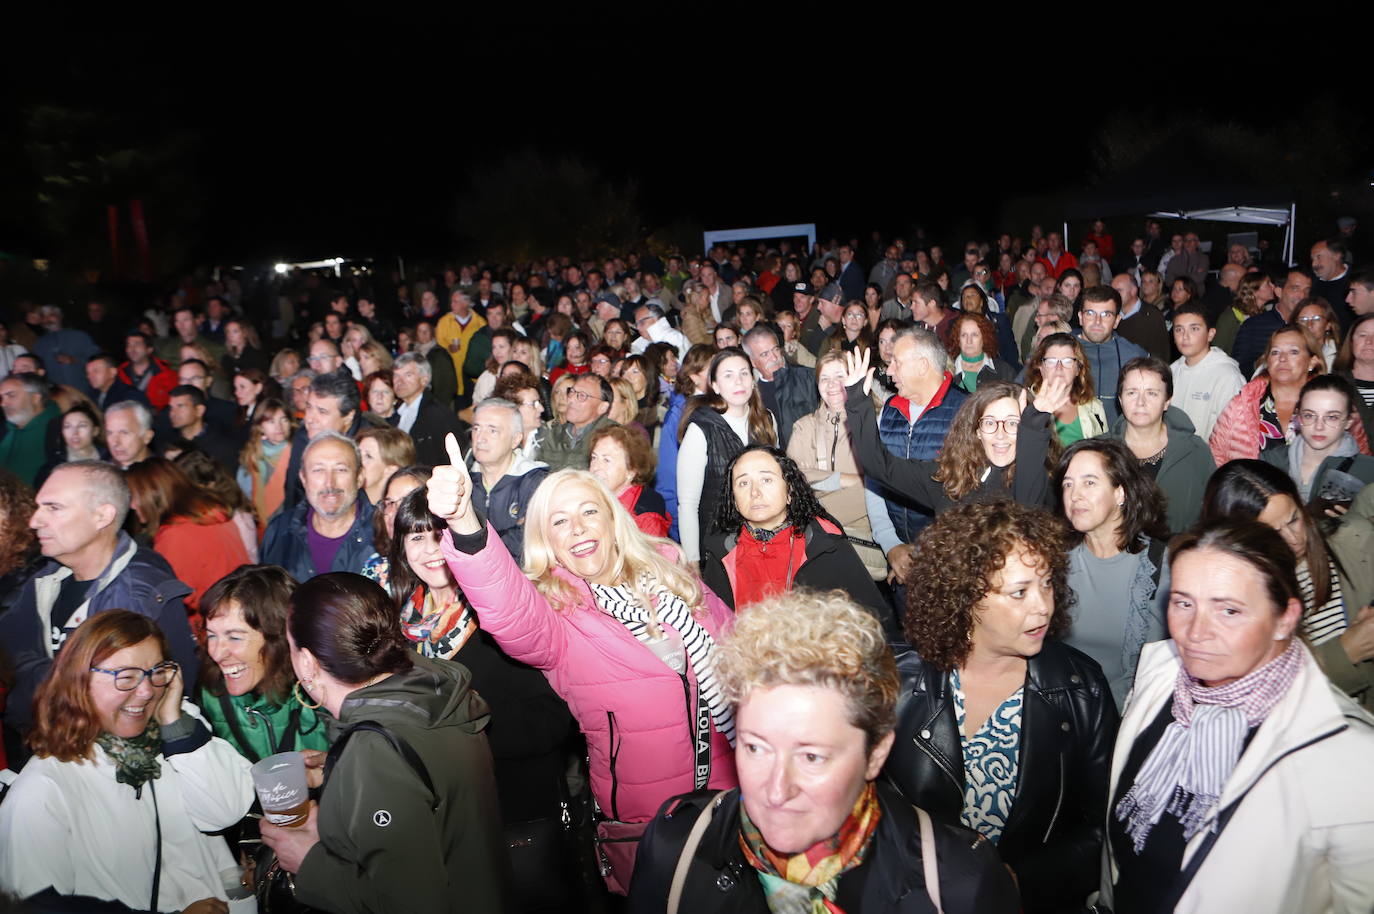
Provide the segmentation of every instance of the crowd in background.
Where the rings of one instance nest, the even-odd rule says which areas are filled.
[[[1368,910],[1374,902],[1374,803],[1359,776],[1374,755],[1374,257],[1353,219],[1344,219],[1297,264],[1145,220],[1140,235],[1114,235],[1100,219],[1074,246],[1055,230],[943,246],[918,239],[717,245],[704,254],[458,264],[417,280],[370,271],[288,271],[266,285],[230,270],[186,280],[160,301],[8,302],[0,338],[0,682],[7,766],[22,773],[0,805],[0,888],[40,910],[563,910],[979,911]],[[304,752],[316,801],[303,828],[260,822],[248,766],[280,752]],[[252,857],[245,898],[220,876]]]

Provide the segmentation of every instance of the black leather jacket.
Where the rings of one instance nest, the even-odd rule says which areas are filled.
[[[878,797],[882,815],[863,864],[842,874],[838,882],[836,904],[846,911],[868,914],[934,914],[924,878],[919,824],[913,809],[888,784],[878,783]],[[760,881],[740,849],[740,794],[737,788],[724,794],[702,837],[687,872],[679,911],[695,914],[769,914]],[[969,829],[934,822],[942,905],[947,914],[1011,914],[1017,910],[1016,892],[992,845]],[[670,799],[648,827],[639,848],[627,905],[628,914],[663,914],[673,876],[693,825],[706,804],[713,801],[714,791],[703,791]]]
[[[1025,912],[1082,908],[1084,899],[1097,887],[1113,744],[1120,718],[1101,667],[1086,655],[1059,642],[1046,642],[1041,652],[1029,660],[1024,696],[1017,783],[1011,813],[997,848],[1004,860],[1017,874]],[[965,771],[949,676],[908,651],[897,657],[902,679],[895,744],[883,772],[912,802],[928,810],[935,819],[958,824],[964,804]]]

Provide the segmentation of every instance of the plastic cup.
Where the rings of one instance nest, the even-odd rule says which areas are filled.
[[[239,865],[222,870],[219,875],[222,881],[222,886],[229,901],[236,901],[245,899],[254,896],[253,888],[245,884],[245,869]]]
[[[303,755],[299,751],[274,754],[254,764],[250,769],[255,788],[264,813],[264,819],[271,824],[286,827],[295,827],[304,823],[308,816],[310,802]]]

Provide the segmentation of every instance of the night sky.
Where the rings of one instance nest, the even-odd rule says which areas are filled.
[[[1147,68],[1112,45],[1060,56],[1036,41],[1013,41],[1002,53],[985,30],[977,40],[915,41],[898,56],[877,48],[849,59],[827,51],[824,24],[802,31],[812,42],[795,48],[786,37],[766,40],[749,25],[719,29],[701,59],[661,40],[662,22],[617,32],[506,24],[459,29],[414,23],[243,29],[165,36],[85,29],[63,35],[60,55],[42,41],[14,49],[3,110],[3,242],[19,249],[37,247],[29,219],[35,179],[18,127],[29,107],[49,101],[114,113],[129,134],[173,130],[196,143],[185,165],[204,212],[198,255],[206,259],[289,258],[398,253],[441,255],[453,245],[456,200],[472,171],[522,149],[575,157],[615,180],[636,179],[646,229],[682,221],[709,229],[815,220],[823,234],[907,231],[918,221],[938,232],[993,230],[1004,198],[1084,185],[1090,174],[1096,131],[1113,110],[1163,118],[1165,111],[1211,112],[1259,124],[1302,102],[1307,90],[1260,63],[1252,67],[1165,41],[1151,48]],[[1330,91],[1358,106],[1360,87],[1336,82]],[[837,34],[868,50],[868,37],[836,22]],[[699,32],[704,22],[698,15],[682,23],[684,36]],[[747,47],[752,34],[766,54]],[[148,213],[156,243],[157,212]]]

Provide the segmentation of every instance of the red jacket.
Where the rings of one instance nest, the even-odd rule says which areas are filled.
[[[151,362],[156,370],[149,380],[145,393],[154,411],[160,411],[168,407],[171,390],[178,385],[178,375],[167,363],[155,357],[150,357]],[[131,386],[136,386],[128,371],[130,363],[126,361],[119,366],[118,373],[119,380]]]
[[[652,507],[646,506],[642,514],[638,508],[638,503],[646,490],[641,485],[632,485],[617,497],[633,518],[641,531],[650,536],[663,538],[668,536],[671,525],[671,517],[662,503],[661,497],[658,498],[658,505]],[[658,495],[651,488],[651,495]],[[658,507],[663,507],[662,511],[654,509]]]
[[[586,375],[590,373],[590,361],[581,365],[575,365],[565,362],[550,373],[549,378],[550,385],[556,383],[559,378],[565,374],[576,376]]]
[[[1108,262],[1114,259],[1115,254],[1114,249],[1114,238],[1108,233],[1098,235],[1094,233],[1090,233],[1084,237],[1084,242],[1093,241],[1097,246],[1099,255],[1103,260]]]
[[[1062,251],[1057,264],[1053,264],[1046,256],[1041,256],[1038,260],[1055,279],[1059,279],[1067,269],[1078,269],[1078,262],[1075,256],[1067,251]]]

